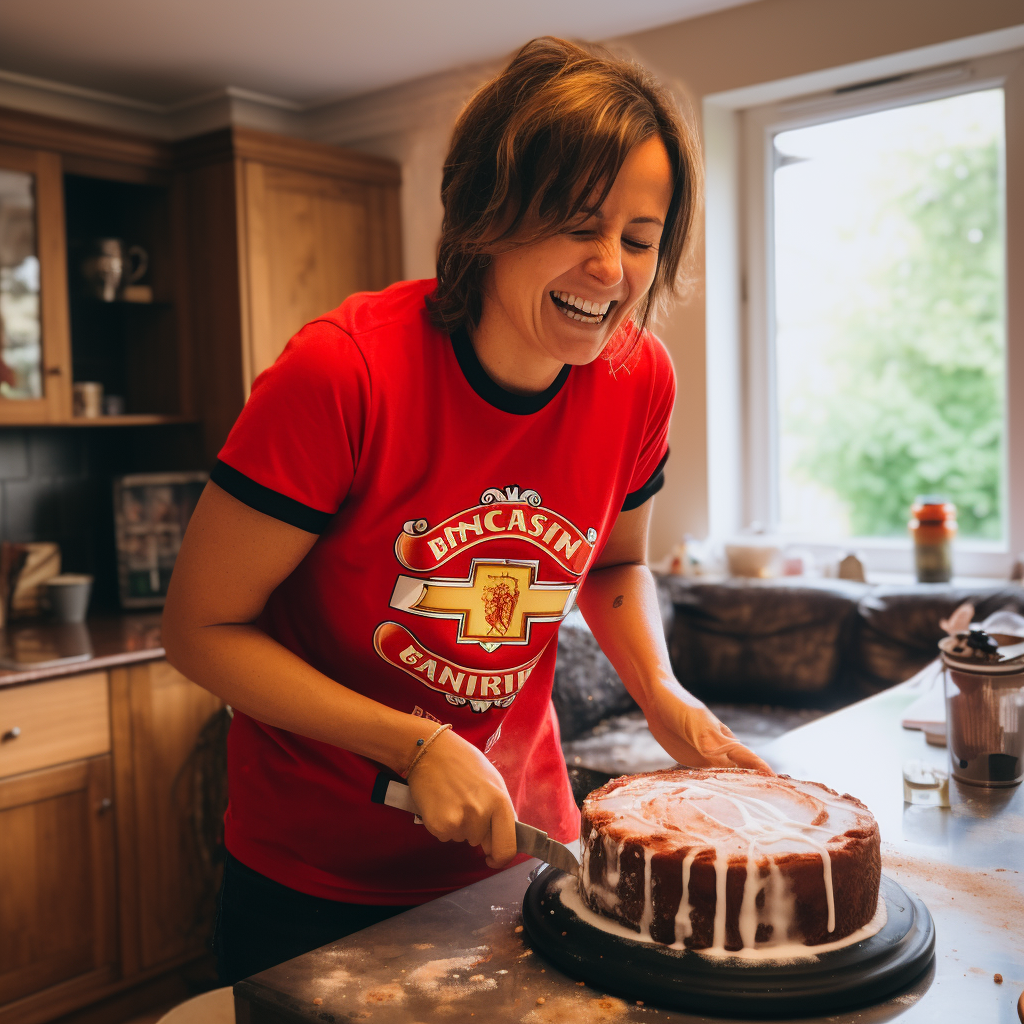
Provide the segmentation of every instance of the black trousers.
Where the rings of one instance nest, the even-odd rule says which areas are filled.
[[[221,985],[228,985],[402,912],[410,907],[342,903],[297,892],[258,873],[228,854],[217,905],[214,945]]]

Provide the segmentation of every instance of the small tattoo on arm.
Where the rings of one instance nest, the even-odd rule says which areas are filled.
[[[612,607],[617,608],[621,607],[624,602],[624,595],[619,595],[612,601]]]

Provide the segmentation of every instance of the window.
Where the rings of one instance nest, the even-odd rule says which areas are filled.
[[[1024,341],[1021,300],[1022,225],[1007,221],[1007,190],[1022,189],[1024,154],[1013,148],[1024,95],[1024,55],[1019,52],[744,109],[736,118],[735,186],[742,196],[736,263],[740,317],[732,413],[738,415],[731,484],[714,461],[730,455],[725,422],[731,402],[715,400],[727,360],[712,350],[723,334],[712,275],[726,267],[714,231],[724,225],[711,182],[726,148],[709,137],[708,281],[710,450],[712,531],[727,532],[756,521],[798,543],[861,550],[873,571],[912,571],[907,525],[911,502],[918,494],[943,493],[959,507],[958,575],[1004,575],[1014,553],[1024,549],[1024,406]],[[714,134],[717,124],[705,105],[706,133]]]
[[[775,322],[768,325],[772,372],[776,482],[772,517],[783,531],[807,537],[904,537],[908,511],[917,494],[943,494],[957,504],[961,537],[1002,541],[1004,534],[1004,409],[1005,369],[1003,164],[1004,144],[1003,90],[998,87],[778,132],[773,137],[771,273]]]

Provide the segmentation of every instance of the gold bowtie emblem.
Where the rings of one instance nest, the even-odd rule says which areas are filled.
[[[532,621],[559,621],[569,612],[577,585],[537,582],[538,561],[474,560],[467,579],[419,579],[403,576],[399,577],[390,603],[391,607],[426,616],[459,620],[458,643],[479,643],[490,651],[502,644],[525,644],[529,642],[530,629]]]

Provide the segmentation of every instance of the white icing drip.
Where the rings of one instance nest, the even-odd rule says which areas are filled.
[[[769,858],[769,885],[766,893],[765,908],[768,912],[768,922],[772,927],[769,945],[778,945],[788,943],[789,933],[795,910],[795,900],[774,858]]]
[[[716,849],[715,854],[715,930],[712,934],[712,947],[725,949],[725,885],[729,878],[729,858]]]
[[[618,895],[602,886],[596,885],[591,885],[588,890],[588,894],[592,897],[609,912],[614,912],[620,903]]]
[[[604,836],[605,860],[605,882],[607,886],[613,889],[618,885],[621,873],[620,862],[624,844],[615,842],[610,836]],[[614,854],[614,863],[612,859]]]
[[[824,880],[828,909],[827,932],[832,933],[835,929],[835,906],[831,867],[831,858],[826,846],[822,843],[822,851],[821,851],[824,875]]]
[[[728,857],[717,851],[714,864],[716,880],[716,904],[713,934],[713,947],[724,949],[725,941],[726,913],[726,887],[728,871]]]
[[[644,908],[640,924],[640,935],[650,939],[650,927],[653,920],[653,873],[651,865],[654,851],[648,846],[645,850],[644,878],[645,883]]]
[[[630,941],[653,944],[663,949],[696,954],[715,960],[735,958],[755,962],[771,961],[786,962],[817,959],[819,955],[853,945],[878,933],[887,923],[887,910],[884,900],[880,894],[874,916],[868,923],[842,939],[810,946],[801,943],[785,942],[732,951],[716,948],[689,950],[680,939],[670,945],[639,936],[637,932],[614,920],[595,913],[586,906],[568,876],[556,883],[558,895],[565,907],[586,923],[602,931]]]
[[[760,874],[756,859],[753,855],[756,842],[752,841],[748,850],[746,870],[746,875],[738,921],[738,928],[743,946],[753,948],[756,943],[756,935],[759,922],[756,903],[757,897],[762,888],[760,884]]]
[[[689,901],[689,882],[691,866],[698,852],[695,848],[684,856],[682,863],[682,889],[680,902],[675,921],[675,932],[676,944],[681,946],[684,939],[692,934],[692,923],[690,918],[691,908]]]

